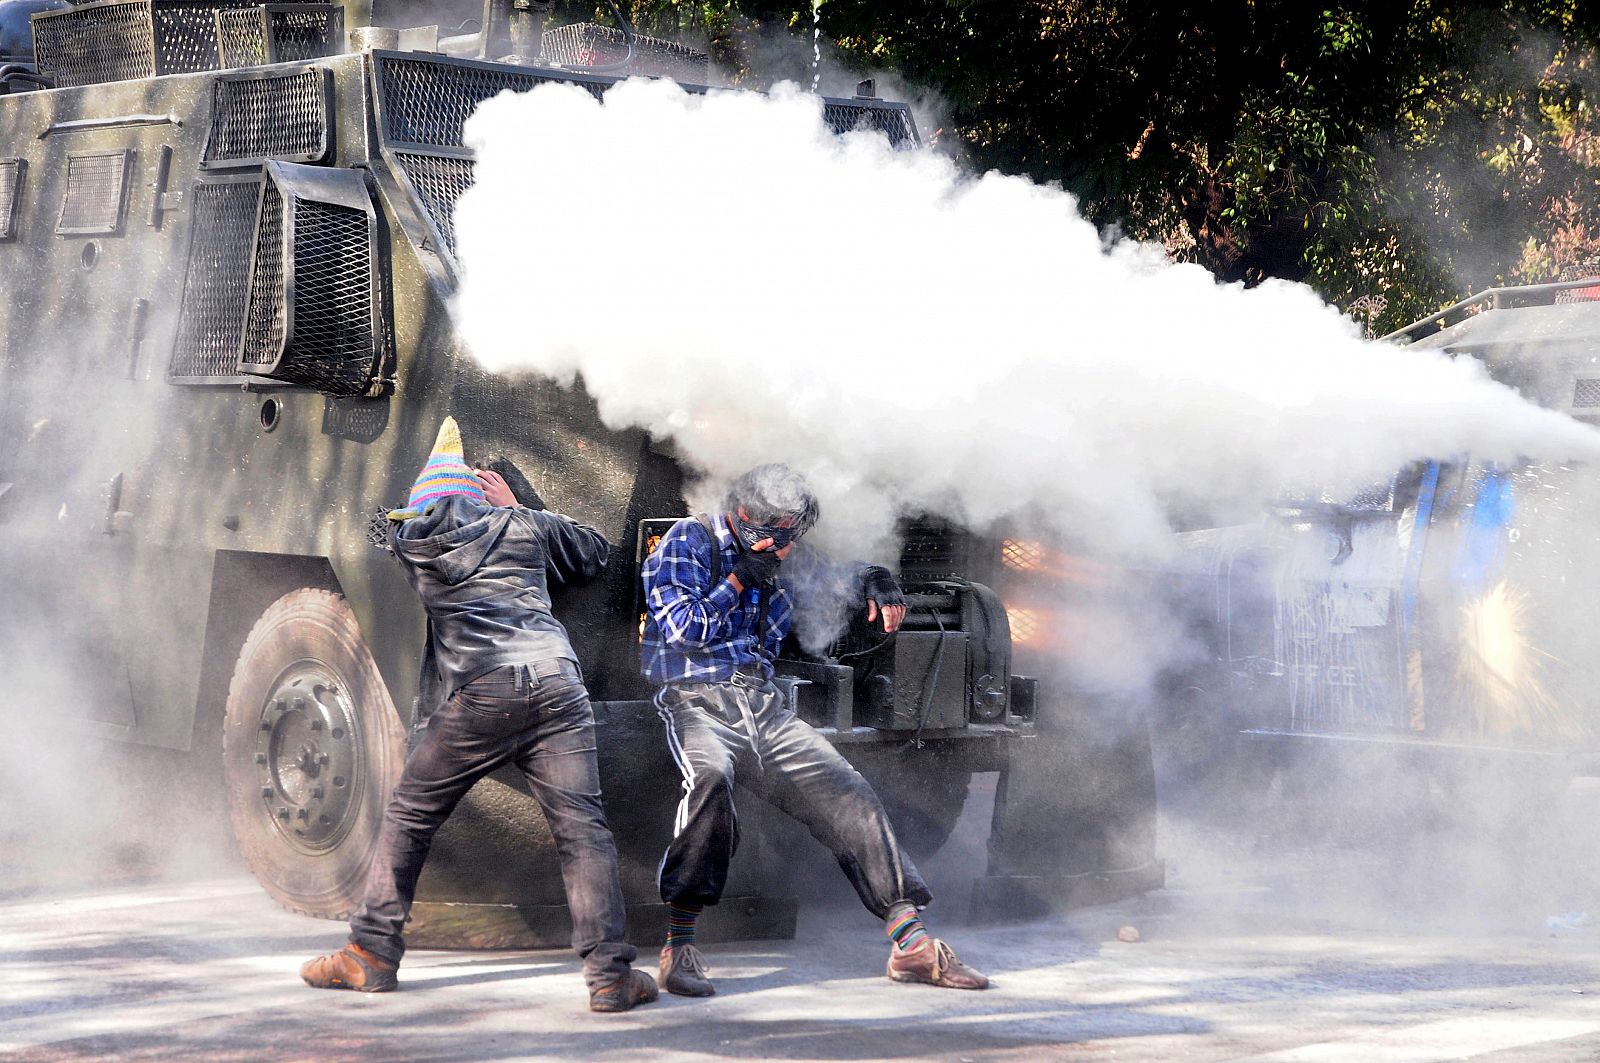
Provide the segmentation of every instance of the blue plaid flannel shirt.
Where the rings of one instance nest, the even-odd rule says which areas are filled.
[[[773,664],[794,615],[792,591],[781,578],[772,586],[736,592],[727,578],[739,558],[739,546],[724,514],[711,517],[721,555],[723,580],[711,587],[710,544],[698,519],[684,518],[671,527],[641,567],[646,615],[642,644],[642,673],[656,684],[683,681],[711,682],[728,680],[739,667],[760,668],[770,679]],[[765,629],[758,638],[759,594],[769,594]]]

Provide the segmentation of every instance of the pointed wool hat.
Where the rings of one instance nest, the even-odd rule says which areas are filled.
[[[465,462],[459,429],[453,417],[445,417],[429,457],[412,487],[406,508],[389,512],[389,520],[402,521],[421,515],[436,501],[452,495],[466,495],[481,503],[487,502],[481,483]]]

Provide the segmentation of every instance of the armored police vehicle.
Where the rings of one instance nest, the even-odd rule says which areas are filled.
[[[1549,797],[1578,771],[1592,771],[1600,741],[1595,652],[1597,494],[1592,469],[1530,462],[1502,465],[1465,453],[1414,465],[1357,497],[1288,499],[1257,523],[1186,533],[1190,567],[1180,580],[1191,600],[1200,602],[1210,660],[1170,678],[1163,727],[1180,760],[1216,768],[1210,757],[1237,738],[1281,764],[1301,751],[1317,757],[1395,757],[1411,779],[1456,802],[1480,793],[1546,817]],[[1556,283],[1487,290],[1382,339],[1480,361],[1491,375],[1534,402],[1592,423],[1600,413],[1600,272],[1595,263]]]
[[[31,678],[0,707],[43,725],[215,759],[239,850],[266,890],[291,909],[338,918],[358,899],[382,809],[404,759],[407,733],[433,709],[418,694],[425,617],[382,541],[382,514],[402,499],[444,415],[459,420],[472,460],[504,472],[522,501],[590,520],[621,548],[603,577],[558,599],[596,703],[607,814],[618,837],[629,910],[654,928],[655,876],[679,782],[638,670],[639,563],[662,527],[685,512],[680,468],[651,437],[604,428],[583,389],[483,371],[459,345],[447,307],[458,278],[452,211],[475,172],[462,125],[481,100],[559,80],[602,94],[629,72],[705,81],[704,55],[591,23],[543,31],[544,3],[490,1],[476,24],[455,35],[361,25],[366,13],[326,3],[235,0],[4,0],[32,5],[31,46],[0,77],[0,481],[5,656]],[[915,850],[928,851],[950,831],[975,773],[998,772],[988,867],[974,898],[984,913],[1108,897],[1158,885],[1148,744],[1137,723],[1104,734],[1062,684],[1016,674],[1005,593],[1001,547],[929,520],[909,527],[899,571],[914,604],[905,631],[784,667],[794,705],[874,779]],[[441,833],[420,885],[412,942],[463,945],[544,944],[566,937],[563,896],[547,830],[519,779],[503,774],[480,783]],[[710,932],[792,934],[794,902],[775,850],[750,844]],[[864,95],[818,102],[834,129],[870,128],[906,147],[918,138],[908,108]],[[541,268],[562,269],[557,248]]]

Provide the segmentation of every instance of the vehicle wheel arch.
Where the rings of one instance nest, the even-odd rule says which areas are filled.
[[[192,749],[205,756],[220,755],[223,715],[233,669],[246,638],[261,614],[283,595],[300,587],[344,593],[332,565],[327,557],[218,549],[215,554],[205,624],[200,683],[196,703]],[[221,764],[214,756],[210,762]]]

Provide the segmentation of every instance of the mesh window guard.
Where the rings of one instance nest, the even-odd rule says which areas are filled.
[[[259,209],[244,333],[237,363],[241,372],[313,388],[331,395],[365,394],[379,373],[385,352],[386,331],[382,326],[381,281],[375,210],[360,171],[271,162],[266,165]]]
[[[67,164],[66,190],[56,234],[108,234],[117,232],[121,226],[130,151],[105,153],[70,154]]]
[[[312,68],[285,74],[222,75],[214,82],[211,127],[202,165],[208,167],[256,164],[270,158],[302,162],[325,161],[330,150],[331,71]]]
[[[22,180],[26,165],[25,160],[17,158],[0,159],[0,240],[9,240],[15,237],[18,229],[17,218],[21,195]]]
[[[195,186],[187,271],[169,375],[171,379],[201,381],[236,378],[238,352],[243,332],[260,185],[258,180],[204,182]]]

